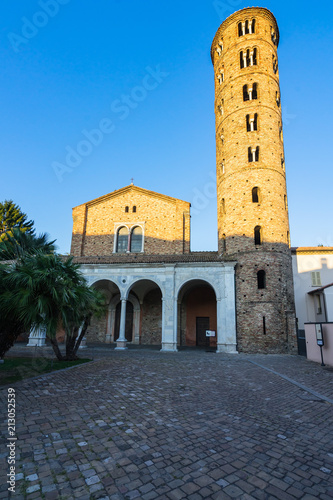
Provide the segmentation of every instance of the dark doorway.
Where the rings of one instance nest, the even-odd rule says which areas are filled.
[[[132,342],[133,334],[133,306],[131,302],[127,301],[126,308],[126,314],[125,333],[125,337],[128,342]],[[115,334],[114,338],[115,342],[117,340],[119,336],[121,308],[121,302],[119,302],[116,308],[115,329]]]
[[[206,330],[209,330],[209,317],[196,317],[196,345],[198,346],[205,347],[209,346],[209,337],[206,337]]]

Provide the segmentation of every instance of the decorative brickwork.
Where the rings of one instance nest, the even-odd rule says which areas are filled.
[[[231,15],[219,28],[213,42],[211,52],[215,75],[215,105],[219,252],[237,261],[236,274],[237,339],[239,350],[249,352],[284,352],[295,349],[296,345],[291,257],[289,245],[289,228],[286,186],[277,50],[279,33],[276,21],[271,12],[263,8],[245,8]],[[257,274],[259,270],[265,271],[266,287],[258,289]],[[221,71],[225,75],[221,82]]]

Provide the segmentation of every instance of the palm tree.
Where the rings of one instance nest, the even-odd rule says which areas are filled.
[[[28,254],[32,254],[37,252],[50,253],[54,253],[55,249],[55,240],[51,241],[48,241],[48,236],[46,233],[38,235],[30,232],[24,232],[19,228],[13,228],[9,233],[4,234],[0,242],[0,261],[19,259]]]
[[[93,314],[103,310],[101,293],[89,288],[83,276],[79,270],[79,265],[73,263],[72,257],[65,259],[57,254],[44,254],[40,251],[32,255],[26,255],[9,264],[1,264],[0,269],[0,357],[11,347],[20,333],[42,327],[46,329],[46,336],[50,339],[54,352],[59,360],[66,359],[75,359],[77,350],[84,334],[77,335],[81,326],[86,329]],[[56,334],[60,326],[64,328],[66,335],[66,354],[64,359],[57,343]]]

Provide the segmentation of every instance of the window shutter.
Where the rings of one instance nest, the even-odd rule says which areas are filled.
[[[311,272],[312,287],[313,286],[321,286],[321,280],[320,271],[313,271],[315,272]]]

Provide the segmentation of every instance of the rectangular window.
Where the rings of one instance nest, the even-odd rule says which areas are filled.
[[[319,295],[315,295],[316,304],[317,314],[322,314],[321,300],[321,296],[318,294]]]
[[[315,272],[311,272],[311,276],[312,286],[321,286],[321,280],[320,271],[313,271]]]

